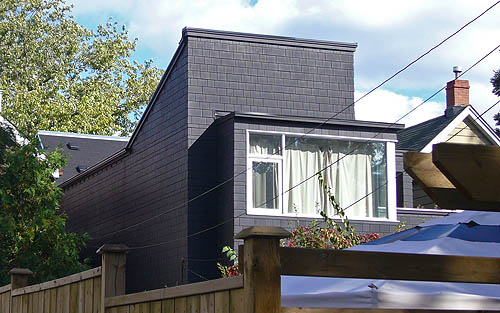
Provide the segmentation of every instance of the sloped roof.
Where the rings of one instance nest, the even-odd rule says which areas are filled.
[[[452,122],[466,107],[464,106],[456,106],[447,110],[446,114],[407,128],[397,132],[398,140],[397,149],[399,150],[420,151],[428,144]]]
[[[37,134],[42,147],[52,153],[59,147],[64,155],[68,156],[67,165],[63,168],[59,170],[64,173],[55,182],[59,185],[88,168],[98,163],[113,154],[122,149],[127,145],[129,138],[125,137],[91,135],[70,133],[46,131],[41,131]]]

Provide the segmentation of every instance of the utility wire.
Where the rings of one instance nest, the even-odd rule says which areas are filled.
[[[215,225],[194,233],[182,238],[178,238],[158,243],[129,248],[132,250],[150,248],[155,247],[190,238],[217,228],[235,219],[247,214],[246,211],[234,217],[230,218]],[[262,206],[289,192],[314,177],[315,177],[323,171],[337,163],[347,156],[355,152],[362,145],[358,145],[358,147],[351,150],[347,154],[328,165],[287,190],[261,204]],[[414,108],[402,116],[393,123],[383,130],[387,130],[420,107],[446,88],[446,86],[444,86],[427,98]],[[490,55],[497,49],[500,48],[500,44],[484,56],[455,78],[455,80],[464,75]],[[377,189],[355,202],[344,209],[345,210],[353,206],[377,190]],[[374,136],[362,142],[369,142],[384,132],[382,130]]]
[[[486,110],[473,120],[476,121],[481,118],[485,114],[489,111],[499,103],[500,103],[500,100],[499,100],[492,105]],[[467,125],[463,127],[460,130],[454,134],[449,138],[445,141],[443,142],[445,143],[449,141],[459,134],[460,133],[469,126],[467,126]]]
[[[471,20],[440,42],[398,71],[386,79],[381,83],[369,91],[360,98],[354,101],[349,105],[340,111],[334,114],[321,123],[317,125],[301,136],[302,138],[311,133],[318,128],[323,126],[336,117],[379,88],[410,67],[417,62],[460,32],[485,14],[498,4],[500,1],[497,1],[480,14]],[[183,203],[163,212],[150,217],[142,221],[118,230],[100,236],[99,239],[111,236],[117,233],[122,232],[141,225],[164,215],[172,212],[189,204],[190,203],[199,199],[219,188],[243,174],[254,168],[250,167],[234,175],[230,178],[224,181],[188,200]],[[272,155],[281,153],[281,149]],[[395,122],[391,125],[397,124]],[[283,149],[287,147],[286,145]]]

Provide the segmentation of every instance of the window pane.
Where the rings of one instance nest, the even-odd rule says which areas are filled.
[[[386,159],[385,143],[309,138],[287,136],[284,163],[284,191],[290,189],[285,198],[285,205],[289,213],[317,214],[318,210],[324,210],[331,215],[335,214],[334,207],[330,202],[324,187],[319,181],[317,173],[320,172],[331,194],[350,217],[387,217]]]
[[[253,166],[252,173],[253,207],[255,208],[278,209],[278,164],[271,162],[256,162],[254,161],[252,165]]]
[[[279,135],[250,134],[250,153],[253,154],[276,155],[281,155],[281,136]]]

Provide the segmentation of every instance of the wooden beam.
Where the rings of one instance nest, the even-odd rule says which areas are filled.
[[[408,152],[404,154],[404,167],[406,172],[420,185],[423,190],[440,208],[447,209],[479,210],[484,211],[500,211],[500,202],[494,202],[478,201],[467,197],[459,191],[451,181],[437,168],[433,162],[433,158],[432,154],[413,152]]]
[[[450,143],[441,143],[433,146],[432,159],[437,168],[447,177],[458,190],[468,197],[477,201],[492,202],[500,202],[500,179],[500,147]]]
[[[280,248],[281,270],[281,275],[335,277],[425,281],[456,282],[486,283],[491,284],[500,284],[500,258],[415,254],[338,250],[293,248]]]
[[[452,182],[442,173],[439,170],[432,162],[432,154],[428,153],[412,152],[406,152],[404,155],[404,169],[413,179],[418,181],[423,187],[427,188],[456,189]]]

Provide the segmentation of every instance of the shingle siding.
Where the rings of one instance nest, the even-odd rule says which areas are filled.
[[[238,132],[233,133],[231,121],[215,127],[216,116],[230,112],[247,112],[306,117],[327,118],[338,112],[338,118],[354,119],[353,101],[353,51],[284,46],[268,43],[257,43],[241,41],[237,39],[198,37],[198,33],[190,35],[188,31],[187,55],[188,65],[188,198],[194,198],[246,168],[245,135]],[[190,235],[222,222],[246,210],[241,192],[245,187],[245,182],[238,180],[224,186],[216,193],[210,193],[190,203],[188,229]],[[210,259],[220,257],[221,247],[232,243],[233,232],[229,230],[233,222],[229,221],[222,226],[189,239],[189,260]],[[191,272],[202,273],[208,278],[215,278],[218,274],[213,262],[187,261]],[[194,273],[190,273],[190,281],[201,280]],[[220,214],[213,214],[216,207]],[[237,179],[247,176],[243,173]],[[234,193],[229,188],[234,185]]]
[[[247,144],[246,134],[248,130],[255,130],[275,132],[307,133],[321,135],[354,137],[372,139],[376,130],[367,128],[357,128],[352,126],[330,125],[325,125],[320,128],[316,129],[317,125],[304,123],[298,127],[296,122],[248,119],[240,118],[236,118],[234,129],[234,141],[235,153],[240,149],[239,157],[234,157],[234,175],[246,170],[247,166],[246,150]],[[250,215],[246,214],[247,204],[247,192],[246,181],[248,173],[237,176],[234,180],[234,213],[236,217],[234,221],[234,232],[237,233],[246,227],[255,226],[280,226],[290,231],[297,227],[297,218],[289,217],[262,216]],[[382,235],[393,233],[398,223],[396,222],[354,222],[353,224],[360,233],[376,232]],[[396,136],[395,132],[389,132],[384,134],[380,138],[396,140]],[[242,242],[228,237],[228,240],[236,247]],[[313,220],[309,218],[300,218],[301,223],[309,223]]]
[[[123,243],[133,247],[174,240],[173,242],[156,247],[131,251],[127,260],[127,269],[134,269],[127,272],[127,284],[129,292],[174,285],[186,282],[187,277],[186,270],[182,268],[182,259],[187,259],[187,242],[186,237],[188,230],[187,209],[183,207],[188,195],[187,180],[188,161],[187,138],[187,49],[183,50],[156,102],[153,110],[144,124],[129,155],[100,171],[65,188],[65,194],[61,207],[69,214],[68,227],[70,231],[88,232],[92,239],[89,244],[93,246],[86,251],[87,256],[94,257],[94,264],[98,264],[99,259],[95,257],[95,248],[105,243]],[[137,226],[111,236],[101,237],[107,234],[144,221],[168,210],[173,210]]]

